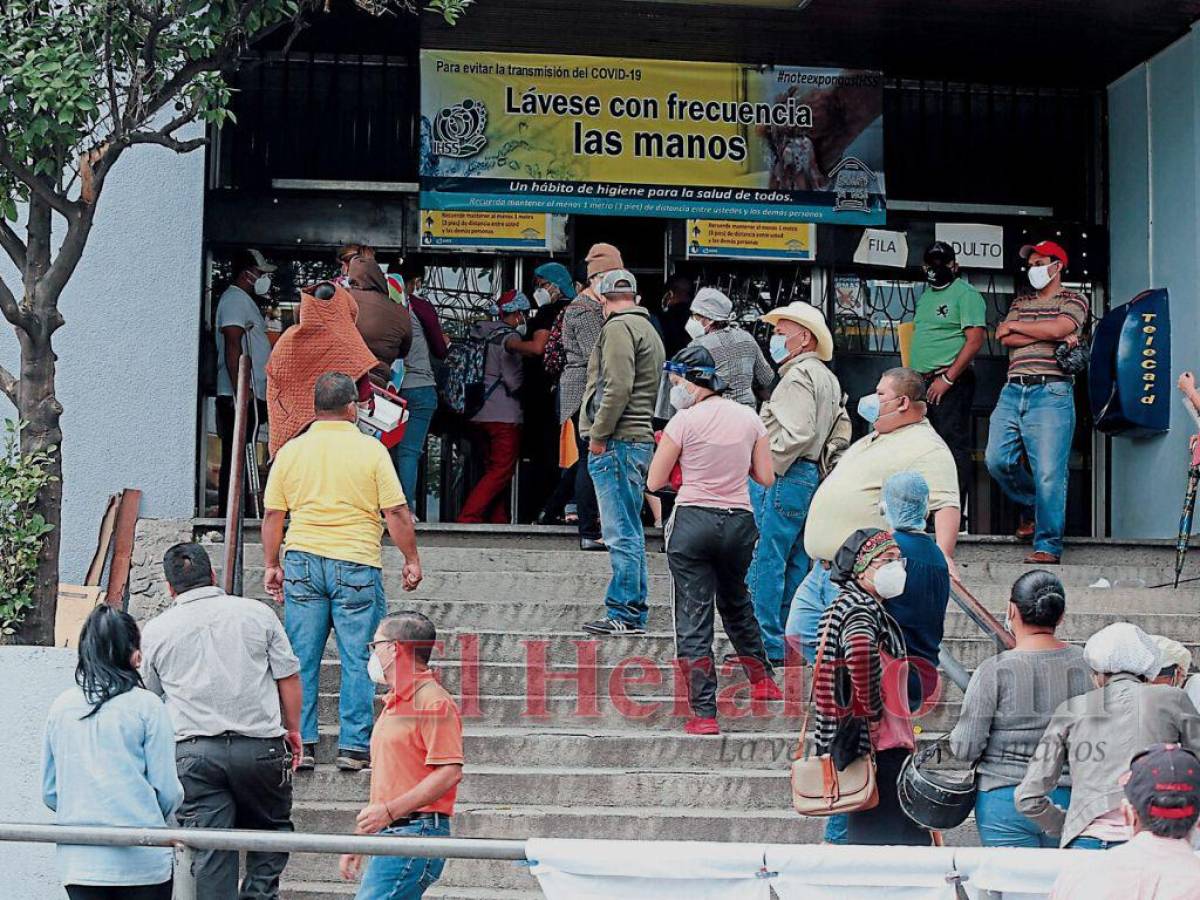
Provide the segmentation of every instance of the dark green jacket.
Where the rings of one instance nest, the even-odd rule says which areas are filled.
[[[653,431],[651,421],[665,358],[664,346],[647,313],[641,306],[612,314],[607,318],[588,363],[588,379],[581,410],[580,429],[582,435],[594,441],[606,441],[610,438],[633,442],[653,442]]]

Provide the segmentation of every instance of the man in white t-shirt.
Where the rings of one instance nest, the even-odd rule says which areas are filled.
[[[231,461],[235,452],[242,452],[242,448],[233,448],[237,374],[242,354],[249,354],[252,366],[252,384],[257,402],[259,422],[266,422],[266,368],[271,350],[265,320],[255,299],[267,297],[271,287],[270,274],[277,269],[258,250],[250,249],[236,252],[232,262],[233,279],[218,301],[214,326],[218,365],[217,372],[216,423],[222,449],[219,485],[219,511],[222,516],[226,511]],[[253,421],[247,436],[252,435]]]

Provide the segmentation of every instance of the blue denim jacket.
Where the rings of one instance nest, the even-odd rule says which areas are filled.
[[[84,719],[91,707],[78,687],[72,687],[57,698],[49,713],[43,744],[43,800],[56,814],[56,824],[146,827],[167,827],[185,794],[176,773],[175,734],[168,712],[159,697],[138,687],[107,702],[95,715]],[[98,886],[158,884],[171,879],[173,851],[169,848],[80,846],[60,845],[56,854],[62,883]]]

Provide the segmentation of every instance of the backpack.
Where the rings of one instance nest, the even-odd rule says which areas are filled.
[[[556,379],[561,375],[565,368],[567,360],[565,348],[563,344],[563,321],[564,323],[565,307],[556,318],[548,337],[543,352],[543,367],[547,374]]]
[[[488,347],[497,344],[516,332],[507,326],[486,339],[469,336],[462,341],[451,345],[436,378],[439,398],[454,413],[470,418],[477,414],[489,397],[504,382],[501,375],[489,386],[484,386]]]
[[[843,391],[840,401],[830,432],[822,448],[818,462],[819,479],[823,480],[829,475],[851,442],[852,436],[852,424],[847,411],[848,396]]]

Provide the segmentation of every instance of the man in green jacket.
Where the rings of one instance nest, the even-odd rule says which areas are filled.
[[[590,358],[580,420],[580,432],[589,442],[588,469],[594,484],[600,511],[602,536],[609,550],[612,575],[606,595],[606,617],[583,625],[584,632],[603,635],[644,634],[647,617],[648,574],[641,511],[648,470],[654,450],[652,416],[665,356],[664,348],[646,310],[638,305],[636,278],[623,268],[604,273],[597,289],[603,300],[605,322]]]

